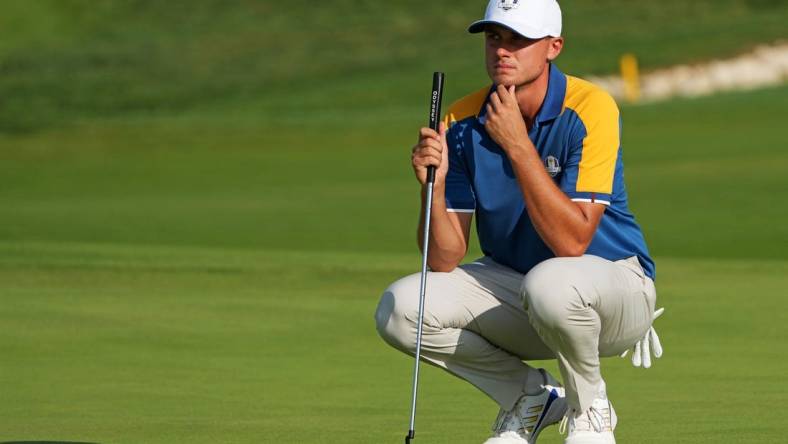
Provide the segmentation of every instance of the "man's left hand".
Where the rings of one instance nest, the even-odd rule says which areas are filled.
[[[502,85],[498,85],[496,90],[491,94],[489,102],[486,107],[486,113],[485,129],[495,142],[499,145],[508,153],[510,149],[517,146],[528,139],[526,124],[523,119],[515,94],[515,87],[511,85],[508,89]]]

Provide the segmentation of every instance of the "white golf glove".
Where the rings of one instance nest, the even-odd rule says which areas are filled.
[[[658,335],[652,325],[641,340],[635,343],[632,349],[632,355],[631,359],[633,366],[638,367],[649,368],[651,365],[651,357],[652,351],[655,358],[662,357],[663,350]],[[664,308],[660,308],[654,312],[652,322],[658,318],[664,312]],[[622,358],[626,356],[629,350],[625,350],[621,355]]]

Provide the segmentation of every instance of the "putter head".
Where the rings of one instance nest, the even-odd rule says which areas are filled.
[[[408,444],[410,444],[412,439],[416,438],[415,437],[415,431],[413,430],[409,430],[408,435],[406,435],[405,439],[405,443]]]

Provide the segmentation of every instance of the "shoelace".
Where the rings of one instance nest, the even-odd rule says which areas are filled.
[[[569,409],[559,424],[559,433],[563,435],[567,432],[567,426],[571,420],[573,426],[578,418],[579,419],[584,416],[588,419],[583,418],[582,420],[588,423],[596,432],[601,433],[603,430],[605,422],[605,417],[599,410],[592,406],[585,412],[579,416],[575,417],[575,410]]]

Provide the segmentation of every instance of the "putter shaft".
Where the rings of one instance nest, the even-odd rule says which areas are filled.
[[[431,218],[431,213],[435,175],[435,166],[429,166],[426,183],[427,189],[424,213],[422,260],[417,331],[415,359],[413,377],[411,412],[409,430],[405,440],[406,444],[410,444],[411,440],[415,438],[415,421],[421,351],[427,272],[427,264]],[[430,99],[429,127],[438,132],[443,88],[444,74],[436,71],[433,75],[432,93]]]

